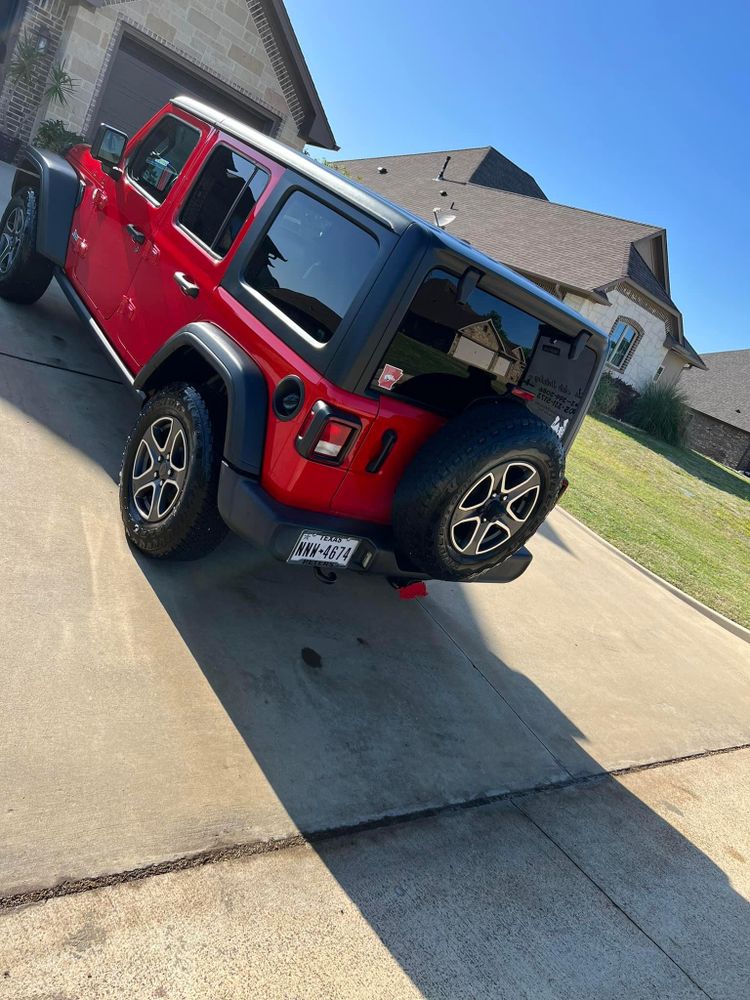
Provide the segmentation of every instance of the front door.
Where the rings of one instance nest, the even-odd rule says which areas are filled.
[[[166,114],[152,127],[141,141],[137,136],[128,152],[124,174],[116,180],[101,170],[87,197],[91,199],[91,207],[86,217],[85,231],[78,234],[86,249],[77,255],[74,273],[76,282],[97,318],[108,322],[118,310],[126,312],[130,309],[127,293],[141,263],[149,254],[153,235],[163,214],[169,210],[169,204],[178,194],[177,180],[207,127],[190,124],[173,114]],[[119,340],[118,321],[105,324],[112,340]]]
[[[250,154],[232,137],[222,137],[208,155],[182,197],[175,199],[160,221],[148,250],[136,274],[128,296],[134,306],[127,333],[123,338],[135,367],[140,368],[169,337],[191,321],[212,319],[215,314],[215,296],[227,265],[227,256],[247,224],[253,217],[272,176],[281,169],[260,155]]]

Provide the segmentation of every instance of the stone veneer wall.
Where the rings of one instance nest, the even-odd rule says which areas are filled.
[[[611,304],[603,305],[573,294],[566,294],[564,301],[610,334],[619,319],[631,320],[640,337],[629,353],[622,368],[608,368],[612,375],[624,381],[640,391],[651,381],[659,366],[664,365],[665,370],[661,378],[672,383],[677,380],[683,364],[675,365],[672,353],[663,346],[667,328],[666,319],[656,314],[618,287],[606,292]]]
[[[67,69],[77,82],[76,92],[65,107],[38,102],[42,92],[30,96],[24,107],[26,137],[34,132],[36,125],[46,117],[61,118],[73,131],[86,132],[89,128],[121,25],[130,25],[171,51],[228,85],[238,94],[249,97],[258,105],[268,109],[270,117],[280,120],[275,136],[295,148],[302,149],[304,142],[297,133],[300,122],[299,102],[284,68],[273,56],[273,46],[257,9],[260,4],[243,0],[112,0],[96,10],[84,5],[70,5],[60,0],[31,0],[23,24],[28,21],[32,11],[43,10],[47,18],[57,17],[55,50],[50,44],[50,62],[65,59]]]
[[[687,430],[687,441],[691,448],[716,460],[732,468],[742,471],[750,468],[750,433],[695,410],[691,410],[690,421]]]

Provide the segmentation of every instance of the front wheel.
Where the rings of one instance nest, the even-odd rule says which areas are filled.
[[[30,304],[38,300],[50,284],[53,272],[53,263],[36,252],[36,240],[38,201],[37,192],[31,188],[23,188],[11,198],[0,221],[0,297],[21,304]]]
[[[218,511],[216,503],[221,452],[215,438],[211,415],[205,400],[197,388],[186,384],[175,384],[160,390],[145,403],[125,448],[120,479],[120,507],[127,537],[139,550],[154,558],[193,559],[207,554],[223,539],[227,529]]]

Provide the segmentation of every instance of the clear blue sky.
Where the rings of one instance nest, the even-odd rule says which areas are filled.
[[[750,10],[748,3],[635,0],[619,5],[586,0],[453,1],[439,0],[285,0],[341,149],[340,158],[493,145],[534,175],[551,200],[667,227],[672,295],[684,314],[686,335],[700,352],[750,347],[750,324],[747,305],[750,283]]]

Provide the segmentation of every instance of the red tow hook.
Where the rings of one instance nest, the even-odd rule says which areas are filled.
[[[427,587],[424,581],[416,581],[397,587],[400,600],[409,600],[422,597],[426,597],[428,594]]]

